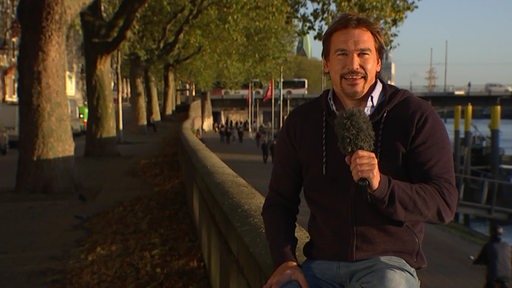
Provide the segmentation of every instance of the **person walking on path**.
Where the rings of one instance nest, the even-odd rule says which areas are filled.
[[[508,288],[511,274],[511,260],[510,245],[501,238],[505,230],[499,225],[492,225],[488,242],[484,244],[478,256],[472,263],[476,265],[486,265],[486,281],[485,288]]]
[[[244,131],[244,127],[243,129],[242,125],[241,125],[237,127],[237,131],[239,142],[239,143],[243,143]]]
[[[279,133],[271,177],[262,210],[266,236],[275,268],[263,288],[286,287],[315,287],[420,288],[420,282],[415,270],[426,266],[426,258],[422,249],[425,223],[449,223],[456,212],[458,195],[453,165],[450,141],[442,120],[430,104],[406,90],[395,87],[378,78],[385,49],[382,33],[378,25],[365,18],[352,14],[343,14],[330,25],[323,36],[322,69],[331,76],[332,88],[324,91],[320,96],[292,110]],[[334,123],[338,116],[351,108],[361,109],[368,115],[375,137],[373,151],[357,150],[351,154],[340,151]],[[299,263],[296,256],[297,240],[295,232],[302,192],[310,211],[308,224],[309,240],[304,247],[305,262]],[[357,182],[364,177],[369,184],[363,186]]]
[[[269,146],[270,154],[272,162],[273,162],[275,155],[275,146],[277,143],[277,136],[275,136],[273,140],[271,142]]]
[[[257,148],[260,148],[261,134],[259,131],[257,131],[255,137],[256,144]]]
[[[265,136],[261,144],[262,155],[263,159],[263,163],[267,164],[269,153],[269,144],[266,137]]]
[[[156,133],[157,132],[157,128],[154,118],[153,114],[152,113],[147,115],[149,115],[149,117],[147,119],[147,124],[146,124],[148,128],[151,127],[153,131],[154,132]]]
[[[226,144],[230,144],[231,140],[232,132],[232,128],[230,126],[226,126],[225,130]]]
[[[220,137],[220,142],[223,143],[225,142],[226,132],[225,126],[222,123],[222,126],[221,124],[218,132]]]

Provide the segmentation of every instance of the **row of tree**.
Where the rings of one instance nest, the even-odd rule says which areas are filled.
[[[245,80],[254,78],[269,79],[274,75],[278,75],[279,67],[291,64],[293,44],[298,36],[314,31],[319,35],[338,11],[357,11],[380,21],[387,32],[388,46],[392,48],[393,31],[405,18],[406,13],[413,11],[417,1],[393,0],[330,1],[326,0],[265,0],[259,1],[236,0],[19,0],[17,16],[21,29],[21,38],[18,57],[20,124],[19,155],[16,188],[17,193],[68,193],[74,190],[74,143],[69,128],[69,115],[65,87],[65,74],[68,63],[66,49],[69,28],[78,26],[83,39],[81,45],[85,67],[85,81],[89,115],[84,156],[99,157],[117,155],[115,110],[112,104],[112,57],[116,51],[121,51],[127,67],[122,73],[130,75],[131,102],[137,112],[137,124],[146,124],[146,102],[153,111],[149,113],[159,113],[157,83],[163,83],[163,116],[172,114],[176,90],[176,79],[192,79],[198,89],[207,90],[214,80],[220,80],[229,85],[236,85]]]

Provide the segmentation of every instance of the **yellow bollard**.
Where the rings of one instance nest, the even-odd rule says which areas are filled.
[[[491,150],[490,165],[492,173],[497,177],[499,173],[500,167],[500,148],[499,144],[500,140],[499,134],[501,115],[501,105],[496,105],[491,108],[491,121],[489,126],[491,133]]]
[[[490,130],[499,130],[501,117],[501,107],[500,105],[496,105],[491,108],[491,117]]]

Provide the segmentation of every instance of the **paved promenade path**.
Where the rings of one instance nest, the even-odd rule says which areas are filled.
[[[418,272],[423,288],[439,288],[450,287],[479,288],[483,287],[485,271],[485,267],[472,265],[467,256],[478,254],[480,246],[443,227],[436,225],[427,225],[425,239],[423,245],[428,261],[428,267]],[[222,160],[264,196],[267,192],[267,187],[272,167],[270,158],[268,164],[263,164],[261,152],[256,146],[254,139],[246,135],[242,144],[236,141],[229,144],[221,143],[218,135],[213,132],[209,132],[204,135],[205,143]],[[301,206],[301,215],[299,215],[299,222],[303,227],[307,220],[307,208]]]

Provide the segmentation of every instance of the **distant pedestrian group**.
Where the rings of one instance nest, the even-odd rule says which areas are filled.
[[[238,136],[238,141],[239,143],[243,143],[244,137],[244,129],[245,131],[247,125],[241,122],[226,121],[226,123],[224,124],[218,125],[214,125],[214,127],[218,127],[219,128],[215,130],[219,133],[220,138],[220,142],[223,143],[229,144],[236,141],[236,140]]]
[[[244,133],[247,126],[241,122],[226,121],[223,123],[214,123],[214,131],[217,132],[220,138],[220,142],[223,143],[229,144],[236,141],[238,135],[238,142],[243,144],[244,138]],[[275,155],[275,148],[277,141],[277,134],[270,140],[269,137],[263,126],[260,126],[254,134],[254,138],[256,145],[257,149],[261,149],[263,163],[267,163],[270,155],[271,160],[273,160]]]

